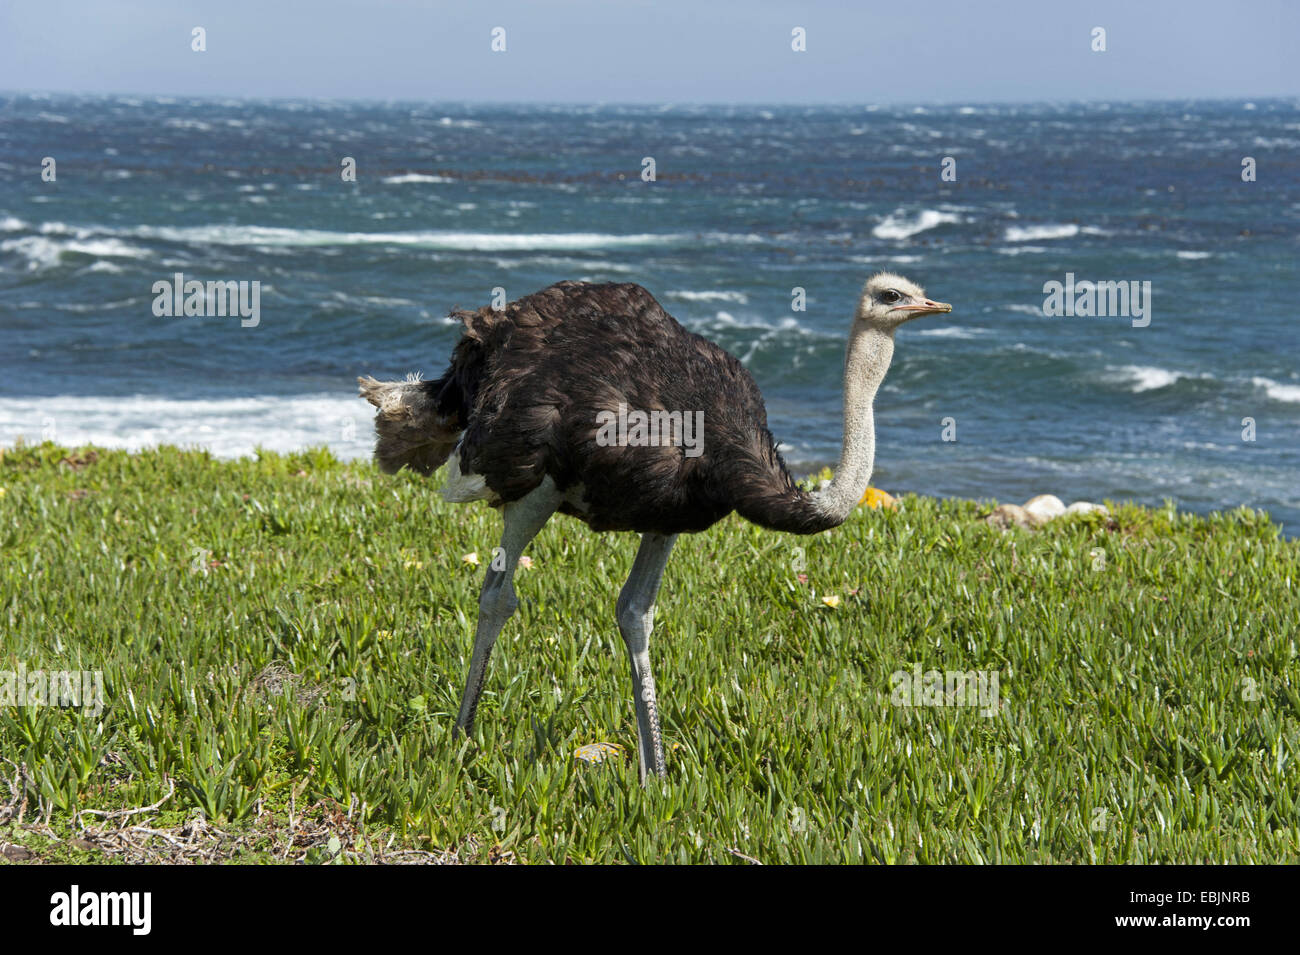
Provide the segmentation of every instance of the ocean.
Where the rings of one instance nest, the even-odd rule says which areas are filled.
[[[1268,510],[1292,537],[1300,523],[1300,279],[1300,101],[733,108],[694,106],[530,106],[0,95],[0,446],[23,440],[138,448],[163,443],[205,447],[222,457],[324,444],[346,459],[371,453],[371,408],[356,397],[355,376],[439,375],[459,332],[448,311],[522,296],[561,279],[640,282],[681,322],[738,355],[757,379],[791,470],[808,473],[837,461],[844,338],[861,283],[876,270],[901,271],[955,310],[905,326],[877,405],[877,485],[891,491],[1021,502],[1040,492],[1071,500],[1129,499],[1203,512],[1245,505]],[[192,280],[259,283],[258,317],[157,315],[155,283]],[[1047,283],[1124,282],[1146,315],[1045,315]],[[345,156],[355,161],[356,181],[343,181]]]

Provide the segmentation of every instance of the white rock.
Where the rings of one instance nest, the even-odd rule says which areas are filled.
[[[1033,497],[1025,503],[1024,508],[1036,523],[1045,523],[1066,513],[1065,505],[1058,497],[1048,494]]]
[[[1075,501],[1066,508],[1066,514],[1085,513],[1096,511],[1109,515],[1109,511],[1104,505],[1096,504],[1084,501]]]
[[[1008,529],[1013,526],[1031,529],[1035,526],[1034,520],[1023,507],[1012,504],[1001,504],[982,518],[988,523],[1003,530]]]

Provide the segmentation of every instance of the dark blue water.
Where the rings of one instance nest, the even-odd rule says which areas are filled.
[[[877,484],[890,490],[1020,501],[1041,491],[1072,499],[1131,498],[1203,511],[1246,504],[1300,527],[1300,278],[1300,103],[1289,101],[878,108],[506,107],[14,96],[0,99],[0,438],[142,446],[162,441],[202,445],[224,455],[326,442],[345,457],[369,453],[369,407],[353,396],[356,373],[438,375],[458,332],[445,317],[450,307],[486,305],[499,285],[512,299],[564,278],[641,282],[685,324],[742,357],[766,394],[771,422],[795,470],[813,470],[837,458],[842,345],[858,289],[873,270],[899,270],[956,310],[905,328],[878,404]],[[1044,317],[1044,284],[1070,272],[1079,279],[1151,282],[1150,325],[1139,329],[1126,317]],[[153,284],[179,272],[187,279],[261,282],[260,319],[155,317]],[[342,158],[355,158],[358,181],[341,181]],[[41,181],[41,159],[55,158],[57,181]],[[793,287],[806,289],[807,311],[791,311]],[[1244,156],[1256,159],[1257,181],[1241,181]],[[655,158],[657,181],[642,182],[642,158]],[[940,179],[943,157],[956,160],[956,182]],[[956,442],[941,441],[945,418],[955,420]],[[1245,418],[1254,420],[1255,441],[1242,440]]]

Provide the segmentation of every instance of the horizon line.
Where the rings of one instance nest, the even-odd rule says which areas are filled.
[[[945,108],[967,106],[1044,106],[1061,105],[1092,106],[1113,104],[1291,102],[1300,109],[1300,93],[1282,94],[1238,94],[1219,96],[1140,96],[1129,98],[1106,97],[1094,98],[915,100],[869,101],[832,100],[812,101],[663,101],[460,99],[426,99],[397,96],[388,97],[264,95],[244,94],[50,90],[40,89],[1,89],[0,97],[74,97],[96,99],[129,98],[276,103],[326,102],[361,105],[392,104],[449,105],[479,107],[619,107],[665,109],[693,107],[720,108],[811,108],[926,107]]]

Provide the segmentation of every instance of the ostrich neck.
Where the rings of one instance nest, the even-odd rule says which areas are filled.
[[[846,351],[843,405],[843,441],[839,465],[829,486],[810,495],[817,507],[838,525],[852,513],[868,487],[873,468],[875,445],[873,402],[891,362],[894,346],[893,333],[861,326],[853,331]]]

